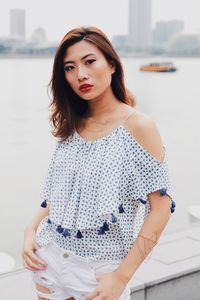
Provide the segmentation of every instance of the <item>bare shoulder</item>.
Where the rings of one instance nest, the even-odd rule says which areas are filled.
[[[126,120],[125,126],[127,129],[131,134],[136,141],[144,148],[150,152],[150,154],[158,160],[162,161],[164,156],[164,152],[162,139],[157,125],[154,119],[148,115],[142,112],[136,111]]]

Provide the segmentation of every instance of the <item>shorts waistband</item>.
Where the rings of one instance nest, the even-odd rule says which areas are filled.
[[[83,262],[86,263],[93,262],[100,263],[100,264],[105,262],[106,263],[119,263],[122,261],[120,260],[107,261],[105,260],[99,260],[94,257],[83,257],[78,255],[72,251],[70,250],[65,249],[61,247],[52,240],[48,245],[47,243],[47,247],[49,246],[59,254],[64,255],[64,254],[66,255],[67,254],[73,258],[77,261]]]

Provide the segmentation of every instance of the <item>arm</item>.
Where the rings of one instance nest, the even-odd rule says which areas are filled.
[[[113,272],[101,275],[96,273],[96,278],[99,284],[93,292],[86,296],[86,300],[91,300],[97,296],[107,299],[108,298],[119,299],[128,282],[149,253],[156,244],[160,236],[170,217],[171,213],[170,205],[171,199],[168,194],[164,195],[164,196],[160,194],[160,190],[153,190],[155,191],[147,193],[150,206],[150,212],[146,218],[133,245],[129,251],[126,257],[122,260],[117,269]],[[157,161],[163,161],[164,155],[162,141],[155,123],[152,119],[144,114],[136,112],[135,114],[128,119],[127,125],[129,132],[133,135],[135,140],[153,156]]]
[[[31,223],[28,224],[25,229],[25,235],[26,233],[26,232],[35,231],[35,233],[39,225],[43,218],[44,218],[49,215],[49,210],[48,206],[45,208],[40,207],[37,213],[34,217]]]
[[[124,290],[128,282],[131,278],[135,272],[142,263],[147,255],[149,254],[159,238],[171,214],[170,209],[170,200],[169,196],[162,196],[162,199],[159,199],[160,195],[158,191],[151,193],[149,198],[151,209],[151,211],[143,224],[143,225],[134,244],[126,256],[115,271],[111,273],[107,273],[102,275],[96,274],[96,278],[99,284],[93,292],[86,296],[85,300],[91,300],[102,296],[102,299],[109,299],[110,296],[113,299],[118,299]]]
[[[167,195],[159,199],[159,192],[153,192],[149,198],[150,203],[151,211],[148,216],[144,222],[142,227],[133,245],[128,254],[121,263],[116,271],[116,272],[122,280],[124,282],[127,284],[130,279],[141,264],[151,251],[156,244],[171,215],[170,208],[170,199]]]
[[[40,258],[36,256],[35,251],[36,251],[40,248],[39,247],[36,241],[36,232],[41,220],[49,214],[49,210],[48,205],[45,209],[41,207],[33,219],[32,222],[27,225],[24,232],[24,243],[22,251],[23,263],[24,267],[29,270],[34,271],[45,269],[47,265],[45,261]]]
[[[151,251],[156,244],[171,215],[170,206],[170,199],[169,195],[161,196],[158,190],[148,195],[148,199],[150,204],[150,208],[151,210],[148,216],[145,220],[137,237],[133,245],[128,254],[122,262],[116,271],[117,273],[124,282],[127,283],[141,264]],[[139,113],[134,120],[130,123],[129,128],[132,133],[139,143],[150,152],[150,154],[158,160],[162,161],[164,156],[163,151],[162,140],[156,125],[154,121],[149,117],[144,114]]]
[[[45,262],[41,260],[41,259],[37,257],[36,252],[40,248],[36,240],[36,235],[37,229],[42,219],[49,215],[48,199],[50,199],[51,190],[53,174],[54,161],[58,147],[59,147],[59,143],[57,143],[54,150],[53,154],[51,157],[50,163],[48,169],[45,179],[44,185],[40,195],[43,201],[37,213],[32,220],[26,227],[24,233],[24,243],[23,247],[22,254],[24,261],[24,267],[30,270],[37,270],[41,268],[42,267],[38,265],[43,263],[45,266]]]

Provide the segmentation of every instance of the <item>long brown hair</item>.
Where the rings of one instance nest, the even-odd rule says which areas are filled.
[[[67,48],[84,39],[85,40],[97,46],[101,50],[107,61],[115,66],[115,71],[112,75],[111,86],[113,92],[117,99],[131,106],[135,106],[135,99],[129,90],[125,88],[124,79],[124,74],[121,62],[119,57],[106,35],[99,29],[95,27],[79,27],[69,31],[62,39],[57,49],[54,60],[52,75],[49,85],[53,97],[49,106],[51,111],[50,120],[53,124],[54,128],[52,134],[56,137],[60,137],[62,142],[74,132],[76,117],[82,117],[86,112],[89,104],[75,93],[65,79],[63,61]]]

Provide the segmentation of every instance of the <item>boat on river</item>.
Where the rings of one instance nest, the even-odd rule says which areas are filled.
[[[175,72],[177,69],[173,64],[172,62],[154,62],[147,65],[144,65],[140,67],[140,71],[155,72]]]

